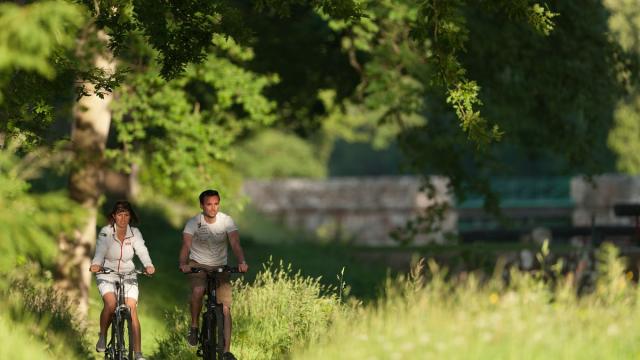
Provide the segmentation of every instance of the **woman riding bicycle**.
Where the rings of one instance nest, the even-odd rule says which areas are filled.
[[[155,270],[139,229],[129,225],[138,223],[138,219],[129,202],[125,201],[117,201],[108,216],[109,224],[101,229],[98,236],[95,255],[91,263],[90,271],[95,273],[101,271],[103,267],[111,269],[118,273],[130,273],[135,267],[132,256],[137,255],[144,266],[146,274],[153,274]],[[119,277],[115,274],[97,274],[97,285],[104,304],[100,317],[100,329],[99,338],[96,345],[96,351],[101,352],[106,351],[106,332],[115,310],[117,301],[115,291],[115,282]],[[135,358],[137,360],[144,359],[141,350],[141,333],[137,310],[138,288],[135,273],[124,285],[125,301],[131,311]]]

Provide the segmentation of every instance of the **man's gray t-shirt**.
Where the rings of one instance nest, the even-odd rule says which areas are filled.
[[[182,233],[184,233],[192,235],[192,241],[189,258],[201,264],[209,266],[219,266],[227,264],[227,251],[228,233],[239,230],[231,217],[219,211],[216,216],[216,220],[212,225],[206,222],[202,213],[195,216],[188,221]]]

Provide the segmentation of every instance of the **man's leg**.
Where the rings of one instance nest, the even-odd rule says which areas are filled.
[[[230,308],[226,305],[223,305],[224,327],[224,336],[225,340],[224,345],[224,352],[228,352],[230,351],[230,347],[232,330],[232,320]]]
[[[191,314],[191,327],[198,328],[199,316],[202,308],[205,289],[202,287],[194,287],[192,289],[190,306]]]
[[[205,290],[202,286],[196,286],[192,288],[190,305],[191,315],[191,322],[188,336],[187,339],[190,346],[196,346],[198,342],[198,327],[199,317],[202,307],[203,301],[203,297]]]
[[[235,357],[230,352],[232,332],[232,320],[231,313],[232,295],[230,279],[227,273],[218,278],[217,289],[217,295],[219,302],[223,304],[224,329],[223,329],[225,341],[224,342],[224,354],[223,359],[228,360],[235,360]]]

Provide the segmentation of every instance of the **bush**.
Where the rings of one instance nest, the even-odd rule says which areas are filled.
[[[327,173],[326,165],[321,161],[320,157],[316,154],[312,144],[294,135],[274,130],[264,130],[239,145],[236,163],[236,168],[249,178],[266,179],[292,177],[325,178]]]

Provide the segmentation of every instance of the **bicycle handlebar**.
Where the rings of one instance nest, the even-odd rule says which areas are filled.
[[[112,269],[104,267],[102,267],[100,271],[96,272],[96,274],[107,274],[116,273],[116,274],[125,276],[129,275],[138,274],[150,276],[147,272],[143,270],[135,269],[127,273],[119,273],[116,271]]]
[[[242,273],[237,266],[233,267],[227,266],[226,265],[222,267],[209,270],[209,269],[195,267],[191,267],[191,271],[190,272],[186,272],[186,274],[191,273],[197,273],[201,272],[212,273],[224,273],[222,272],[231,273]]]

